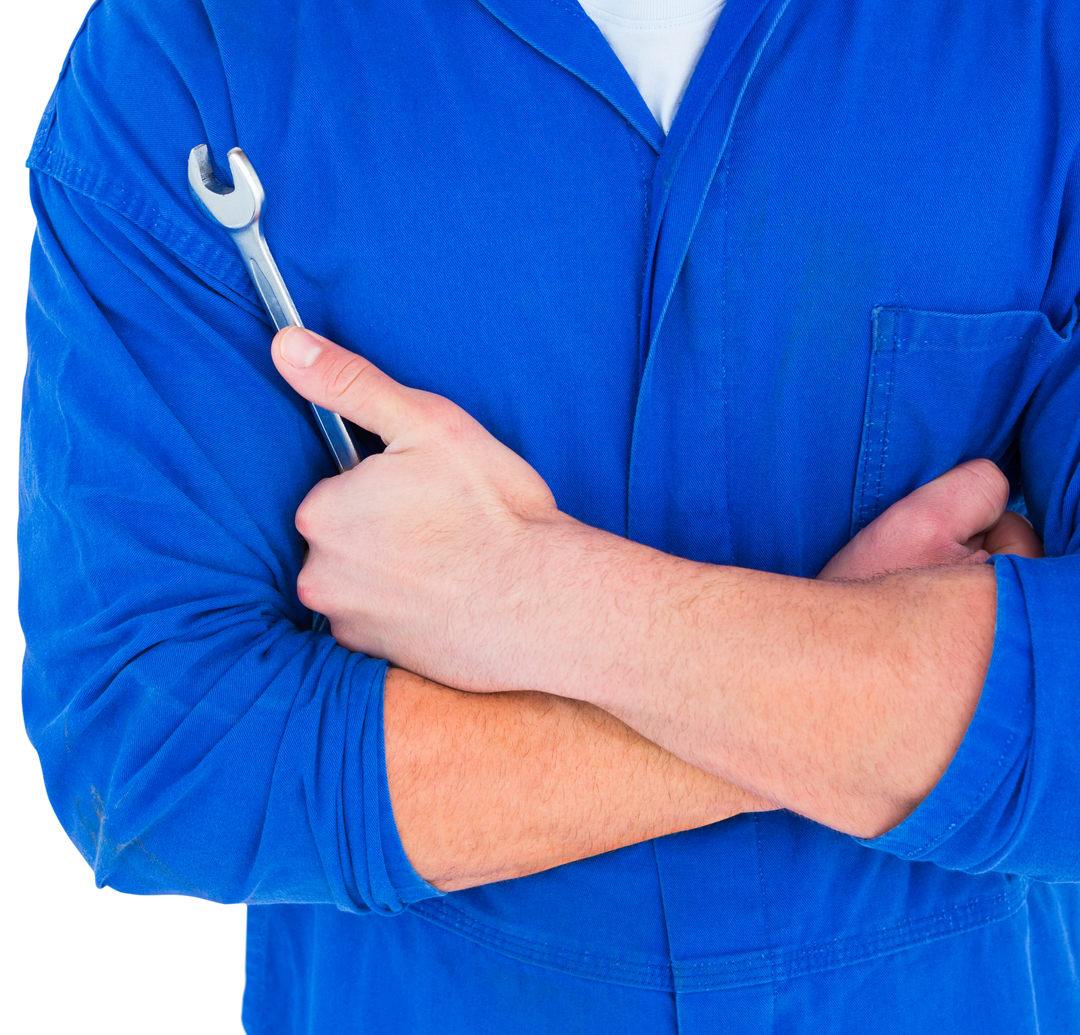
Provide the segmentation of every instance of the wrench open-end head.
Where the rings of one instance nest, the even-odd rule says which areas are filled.
[[[190,152],[188,164],[188,178],[192,193],[206,214],[226,228],[233,231],[240,230],[257,223],[265,198],[261,183],[250,161],[240,147],[227,152],[234,185],[231,189],[217,179],[212,166],[207,145],[202,143]]]
[[[261,183],[250,161],[239,147],[227,153],[235,187],[230,188],[221,183],[214,174],[207,144],[196,146],[189,154],[188,177],[192,195],[205,214],[228,231],[242,258],[246,269],[276,329],[303,324],[262,232],[259,221],[265,197]],[[342,417],[312,404],[317,421],[339,470],[347,470],[357,465],[361,458],[355,442]]]

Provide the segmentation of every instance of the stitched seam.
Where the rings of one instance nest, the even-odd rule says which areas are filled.
[[[767,945],[773,941],[768,917],[766,887],[762,854],[762,846],[759,814],[754,813],[754,823],[758,862],[758,871],[761,894],[761,905],[764,931]],[[776,1018],[776,977],[772,959],[770,957],[769,976],[770,1002],[770,1017],[769,1028],[771,1032],[775,1032]]]
[[[998,313],[970,314],[961,314],[942,311],[924,311],[895,306],[884,306],[880,309],[891,316],[908,315],[925,316],[965,322],[983,319],[987,317],[1022,316],[1041,317],[1046,320],[1046,314],[1036,310],[1009,310]],[[962,347],[956,344],[940,344],[937,339],[924,338],[907,342],[911,346],[934,346],[945,351],[974,351],[988,345],[1004,342],[1039,338],[1039,332],[1037,328],[1018,334],[979,338],[975,349]],[[1068,341],[1051,327],[1050,329],[1062,344]],[[1045,351],[1044,347],[1040,346],[1040,351]]]
[[[869,937],[860,935],[841,937],[824,942],[795,949],[776,949],[748,955],[745,959],[733,961],[732,969],[741,970],[760,965],[761,961],[770,956],[793,962],[835,953],[844,956],[851,955],[859,942],[865,942],[867,946],[895,942],[904,938],[912,929],[924,926],[929,931],[956,926],[955,917],[980,911],[985,915],[992,915],[992,907],[1009,903],[1016,893],[1007,890],[986,900],[975,900],[953,909],[944,909],[922,917],[902,921]],[[713,968],[717,963],[713,960],[680,962],[679,968],[688,970]],[[845,943],[850,943],[854,948],[844,948]],[[1026,893],[1026,883],[1022,888]],[[863,952],[855,952],[859,957]]]
[[[882,422],[881,439],[881,452],[873,498],[874,502],[871,516],[876,517],[880,512],[880,506],[885,469],[887,464],[890,426],[892,407],[892,393],[898,334],[896,320],[893,324],[893,331],[889,353],[887,373],[885,387],[884,414]]]
[[[644,311],[650,299],[651,289],[649,282],[650,262],[650,235],[649,231],[651,218],[652,186],[646,162],[642,155],[640,134],[624,119],[641,175],[644,201],[642,223],[642,234],[643,246],[639,312],[635,358],[635,368],[637,388],[634,419],[631,423],[628,459],[624,522],[624,534],[628,539],[630,535],[631,486],[633,466],[634,431],[636,426],[637,408],[639,404],[644,365],[642,359],[645,349],[645,338],[648,329],[644,319]]]
[[[868,384],[868,396],[864,414],[863,431],[863,441],[857,475],[857,505],[854,511],[856,525],[861,527],[864,522],[867,505],[867,475],[870,458],[873,450],[874,404],[876,391],[879,351],[874,345],[877,339],[877,332],[881,316],[880,311],[874,314],[873,323],[873,339]],[[854,526],[851,530],[853,536],[859,529]]]
[[[581,965],[586,973],[591,970],[599,973],[609,969],[629,975],[636,974],[657,984],[648,987],[672,988],[671,969],[669,964],[627,961],[614,956],[597,957],[586,950],[578,950],[567,947],[549,949],[536,942],[495,929],[443,903],[420,902],[410,908],[415,912],[458,933],[470,932],[484,944],[505,950],[514,948],[528,960],[558,962]]]
[[[995,781],[994,778],[1004,765],[1009,754],[1009,749],[1017,739],[1018,733],[1014,731],[1009,734],[1002,751],[995,762],[993,772],[989,775],[976,793],[968,807],[939,834],[927,843],[898,854],[900,858],[911,860],[930,851],[944,841],[976,811],[983,805],[988,797],[988,790]],[[1026,709],[1026,703],[1014,714],[1017,723]]]
[[[91,201],[109,208],[144,231],[191,266],[235,292],[258,303],[246,274],[238,259],[230,256],[206,237],[181,228],[169,221],[150,203],[130,190],[109,180],[68,157],[47,149],[39,152],[29,167],[53,179]]]
[[[1029,333],[1006,336],[979,339],[980,346],[984,344],[994,344],[999,342],[1019,340],[1031,336]],[[927,345],[935,343],[935,339],[924,338],[924,339],[909,342],[909,345]]]
[[[641,287],[640,295],[642,308],[644,308],[648,294],[647,280],[649,271],[650,243],[650,235],[649,231],[652,211],[652,186],[646,162],[642,156],[640,135],[629,123],[624,121],[626,131],[629,135],[635,158],[638,164],[641,177],[644,201],[642,217],[642,233],[643,245]],[[640,382],[642,371],[643,336],[644,332],[642,315],[639,311],[637,353],[638,382]]]
[[[906,920],[873,935],[854,935],[796,949],[775,949],[733,957],[674,963],[672,969],[647,963],[635,963],[567,948],[552,948],[498,931],[442,903],[420,902],[409,908],[417,915],[462,936],[525,962],[611,983],[681,992],[706,990],[710,987],[762,984],[842,967],[1004,920],[1023,906],[1029,883],[1023,880],[1016,887],[985,900],[977,899],[955,909],[945,909],[914,920]]]
[[[729,395],[730,388],[726,358],[727,332],[727,306],[728,280],[731,267],[729,247],[729,212],[727,186],[728,171],[726,167],[720,174],[720,202],[719,209],[722,220],[720,239],[722,243],[724,260],[719,281],[719,309],[717,344],[720,377],[719,404],[719,421],[723,437],[723,447],[719,460],[723,476],[723,505],[725,518],[723,526],[725,562],[730,563],[734,562],[734,526],[729,458],[730,454]]]
[[[677,965],[675,977],[677,989],[681,991],[703,991],[712,988],[766,983],[779,968],[787,980],[847,966],[968,931],[1006,919],[1022,908],[1026,900],[1027,881],[1016,892],[999,894],[981,905],[977,902],[961,909],[919,921],[914,921],[906,928],[892,928],[873,939],[840,939],[794,952],[779,951],[758,954],[743,961],[721,964],[709,960]],[[992,912],[991,907],[1000,904],[1001,912]],[[910,927],[920,924],[923,929],[913,932]],[[766,966],[770,969],[768,978],[764,972]]]

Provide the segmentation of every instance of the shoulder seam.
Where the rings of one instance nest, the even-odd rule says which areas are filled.
[[[239,259],[214,243],[209,237],[178,226],[164,217],[152,204],[120,185],[71,159],[50,149],[42,149],[33,154],[27,164],[29,168],[53,179],[91,201],[109,208],[143,230],[190,266],[249,300],[261,309],[261,304]]]

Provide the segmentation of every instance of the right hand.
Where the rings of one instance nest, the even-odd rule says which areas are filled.
[[[1042,541],[1024,516],[1005,509],[1009,494],[1008,480],[993,462],[979,458],[959,465],[898,501],[862,530],[830,560],[817,578],[863,580],[901,571],[957,563],[984,563],[991,555],[1008,553],[1036,559],[1044,555]]]

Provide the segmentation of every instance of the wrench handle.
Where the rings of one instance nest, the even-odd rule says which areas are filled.
[[[288,326],[304,326],[257,222],[231,234],[244,260],[250,277],[275,327],[279,331]],[[337,414],[311,403],[319,428],[340,472],[350,470],[358,464],[362,458],[344,420]]]

